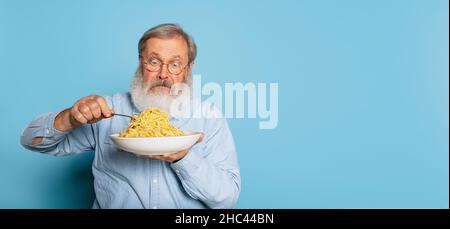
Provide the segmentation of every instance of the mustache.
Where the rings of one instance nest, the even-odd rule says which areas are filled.
[[[173,85],[173,83],[167,80],[154,80],[156,81],[151,81],[148,85],[147,87],[150,89],[154,88],[155,87],[162,86],[166,87],[170,89]]]

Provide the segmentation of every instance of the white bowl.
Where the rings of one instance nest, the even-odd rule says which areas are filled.
[[[116,145],[123,150],[139,155],[160,155],[169,153],[173,153],[179,151],[187,149],[194,145],[201,135],[201,133],[195,132],[185,132],[186,136],[162,137],[141,137],[137,138],[131,137],[119,137],[118,134],[114,134],[110,135],[111,138]]]

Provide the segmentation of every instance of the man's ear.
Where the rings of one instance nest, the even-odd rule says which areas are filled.
[[[195,62],[193,60],[189,65],[189,71],[191,72],[194,66]]]
[[[144,71],[143,66],[141,60],[139,60],[139,65],[137,70],[137,72],[138,70],[143,77],[144,73],[143,69]]]
[[[192,77],[192,70],[194,66],[194,61],[190,63],[189,62],[187,69],[188,67],[187,72],[186,79],[184,80],[186,80],[191,77]]]

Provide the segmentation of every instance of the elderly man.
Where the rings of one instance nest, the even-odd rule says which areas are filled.
[[[95,154],[92,166],[96,198],[92,208],[234,208],[240,192],[240,173],[233,139],[225,119],[218,115],[214,118],[170,117],[171,123],[185,130],[199,131],[203,133],[201,139],[190,149],[159,156],[139,157],[119,149],[110,139],[108,135],[124,130],[130,119],[113,115],[114,113],[133,114],[150,107],[156,107],[170,113],[169,105],[176,99],[171,90],[176,83],[190,82],[191,73],[196,55],[196,46],[191,36],[187,34],[177,24],[163,24],[146,31],[138,43],[139,57],[139,66],[133,79],[129,93],[122,93],[104,97],[92,95],[81,98],[70,107],[59,112],[44,114],[30,123],[21,136],[21,144],[28,149],[56,156],[64,156],[93,150]]]

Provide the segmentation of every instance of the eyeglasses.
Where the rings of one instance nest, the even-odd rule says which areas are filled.
[[[181,73],[187,66],[186,64],[183,68],[180,61],[174,61],[167,63],[162,62],[161,60],[155,57],[150,57],[148,61],[144,61],[145,68],[149,71],[154,72],[159,72],[162,68],[163,65],[167,65],[168,71],[172,74],[177,75]]]

